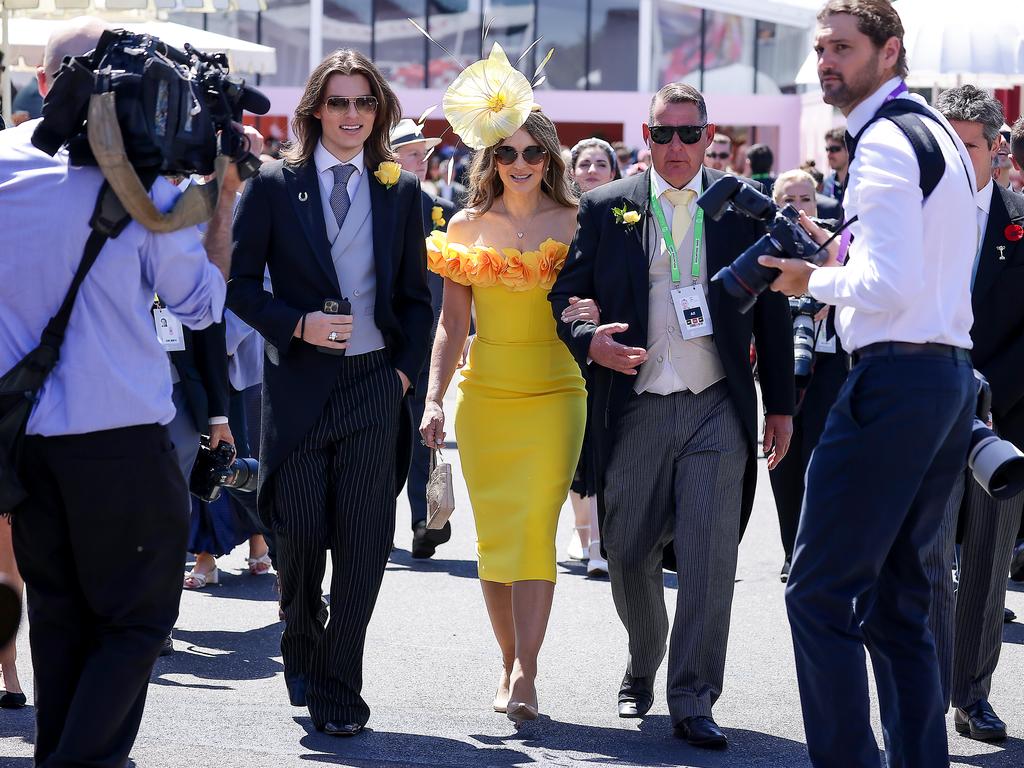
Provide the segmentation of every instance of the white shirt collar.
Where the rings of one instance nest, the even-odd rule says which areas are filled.
[[[675,188],[664,180],[652,165],[650,170],[652,182],[656,197],[660,200],[664,193]],[[687,184],[681,189],[688,189],[693,191],[698,198],[702,191],[703,173],[702,167]]]
[[[886,81],[870,96],[854,108],[847,117],[847,129],[851,136],[856,137],[883,104],[888,96],[899,86],[902,81],[898,76]]]
[[[338,159],[323,145],[322,140],[318,140],[313,157],[318,174],[321,174],[338,165],[344,162]],[[360,150],[358,154],[346,163],[355,166],[355,174],[361,174],[365,167],[364,150]]]
[[[991,204],[994,193],[994,183],[990,178],[989,182],[976,194],[976,202],[979,209],[983,211],[987,216],[990,212]]]

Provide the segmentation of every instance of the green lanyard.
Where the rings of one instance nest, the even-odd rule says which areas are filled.
[[[650,191],[650,203],[659,224],[664,242],[670,255],[671,274],[673,283],[677,285],[682,281],[679,266],[678,251],[665,217],[663,209],[655,193],[652,179]],[[693,224],[693,250],[691,264],[691,275],[695,285],[700,277],[700,258],[704,224],[704,210],[698,206],[695,220]]]

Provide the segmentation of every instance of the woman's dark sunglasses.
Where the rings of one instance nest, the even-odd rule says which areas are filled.
[[[325,105],[330,112],[338,114],[347,113],[351,104],[355,105],[357,112],[364,114],[374,113],[377,110],[378,102],[375,96],[361,96],[352,98],[339,96],[331,96],[326,98]]]
[[[832,154],[837,153],[844,150],[845,148],[844,146],[834,145],[829,145],[825,148],[828,154]]]
[[[710,152],[706,152],[705,156],[710,159],[716,159],[723,160],[727,159],[731,157],[731,152],[712,152],[708,151]]]
[[[650,126],[649,128],[651,140],[657,144],[670,144],[673,134],[678,135],[682,143],[690,145],[697,143],[700,139],[707,124],[696,126],[691,125],[673,126],[664,125]]]
[[[548,151],[541,146],[533,145],[524,148],[521,153],[511,146],[504,145],[494,149],[494,156],[497,162],[503,165],[512,165],[521,154],[525,162],[531,165],[536,165],[542,162]]]

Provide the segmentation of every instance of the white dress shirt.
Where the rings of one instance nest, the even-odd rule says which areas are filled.
[[[908,139],[893,122],[883,119],[873,123],[860,138],[849,174],[844,202],[847,218],[860,217],[850,228],[854,238],[844,268],[817,268],[810,277],[809,292],[817,299],[837,306],[836,328],[846,350],[853,351],[879,341],[934,342],[970,349],[973,318],[970,290],[971,272],[978,246],[974,172],[966,149],[947,122],[933,109],[934,121],[924,120],[942,150],[946,167],[943,177],[923,206],[918,162]],[[848,130],[855,137],[901,82],[893,77],[848,115]],[[912,98],[924,103],[917,95],[904,94],[899,98]]]
[[[990,178],[986,186],[979,191],[976,196],[978,231],[978,247],[976,251],[972,269],[971,284],[972,291],[977,274],[981,250],[984,240],[990,213],[992,199],[994,192],[994,181]]]
[[[350,160],[345,162],[338,159],[325,148],[321,140],[317,143],[313,157],[321,188],[321,199],[325,217],[329,222],[336,222],[335,216],[330,203],[330,197],[335,185],[334,167],[341,164],[348,164],[353,166],[355,170],[348,179],[347,186],[350,201],[354,199],[365,167],[364,151],[362,150]]]

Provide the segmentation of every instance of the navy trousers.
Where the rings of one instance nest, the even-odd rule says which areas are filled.
[[[852,370],[833,408],[808,470],[807,485],[786,594],[809,754],[815,768],[879,768],[879,755],[870,723],[868,687],[864,648],[870,653],[878,690],[887,761],[890,768],[932,768],[949,765],[943,703],[934,640],[928,627],[930,589],[922,555],[938,534],[945,506],[956,477],[965,465],[976,393],[971,364],[949,355],[891,355],[862,359]]]

